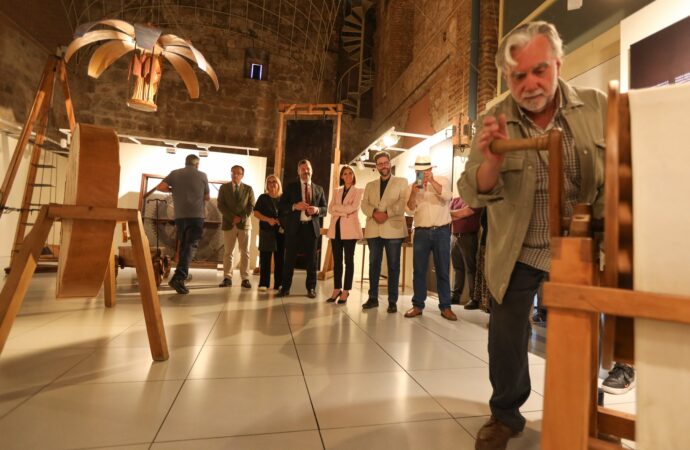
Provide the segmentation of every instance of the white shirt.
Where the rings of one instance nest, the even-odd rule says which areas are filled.
[[[416,206],[412,213],[414,216],[414,227],[434,227],[446,225],[451,222],[450,209],[450,203],[452,196],[450,185],[447,178],[440,176],[434,176],[434,180],[443,187],[440,194],[435,191],[432,183],[428,183],[423,190],[416,193],[415,202]]]

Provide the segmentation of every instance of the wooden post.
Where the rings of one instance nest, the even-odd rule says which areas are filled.
[[[48,216],[48,206],[43,206],[40,212],[35,225],[27,237],[26,241],[19,253],[13,261],[10,272],[0,294],[0,353],[4,347],[14,321],[22,303],[32,276],[36,268],[41,251],[50,231],[54,219]]]
[[[54,76],[56,61],[54,57],[51,56],[44,69],[37,93],[28,116],[16,145],[15,150],[10,161],[0,192],[0,209],[6,206],[9,195],[21,161],[21,157],[27,144],[36,120],[43,109],[46,101],[50,102],[50,98],[47,98],[47,91],[52,84]]]
[[[281,110],[279,114],[279,119],[278,132],[275,149],[274,158],[274,173],[278,178],[282,178],[283,148],[284,131],[285,123],[285,113]]]
[[[110,261],[107,267],[104,282],[104,302],[105,306],[109,308],[115,306],[116,302],[116,284],[115,261],[114,246],[112,251],[111,249]]]
[[[154,360],[159,361],[167,360],[169,356],[159,301],[150,254],[149,243],[145,233],[140,213],[137,210],[135,219],[128,220],[129,231],[132,242],[132,248],[141,296],[151,353]]]

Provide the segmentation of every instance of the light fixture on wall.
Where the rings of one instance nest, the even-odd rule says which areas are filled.
[[[199,150],[198,156],[201,157],[208,157],[209,151],[208,153],[208,149],[203,148]]]
[[[356,160],[356,164],[359,170],[364,170],[365,168],[364,162],[367,158],[366,156],[366,152],[365,152],[359,156]]]
[[[369,151],[377,152],[383,150],[392,150],[402,152],[406,151],[406,148],[401,148],[396,146],[400,140],[401,137],[411,137],[421,139],[427,139],[432,136],[428,135],[415,133],[410,133],[396,130],[395,127],[391,127],[382,134],[368,146],[364,150],[362,156],[366,156]],[[359,156],[358,156],[349,163],[358,165]]]

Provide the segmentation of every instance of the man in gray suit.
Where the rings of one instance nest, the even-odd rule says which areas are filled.
[[[367,218],[364,236],[367,240],[370,252],[369,267],[369,278],[370,286],[368,294],[368,299],[362,306],[363,310],[378,307],[378,288],[383,252],[385,247],[388,269],[388,313],[397,313],[398,286],[400,271],[400,259],[402,243],[408,234],[404,213],[409,191],[406,178],[391,176],[390,154],[382,150],[376,154],[374,159],[381,178],[368,183],[365,188],[361,208]]]

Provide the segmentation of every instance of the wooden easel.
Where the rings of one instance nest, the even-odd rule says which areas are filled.
[[[87,207],[51,204],[42,207],[34,226],[11,265],[11,270],[0,294],[0,353],[3,348],[26,293],[32,276],[36,268],[41,250],[54,221],[63,219],[113,221],[113,233],[116,221],[127,222],[129,229],[135,259],[135,263],[152,358],[157,361],[167,360],[169,356],[166,339],[150,255],[148,239],[145,234],[140,213],[135,209]],[[115,306],[115,286],[114,259],[110,258],[104,281],[105,306]]]
[[[18,140],[0,190],[0,210],[6,206],[11,190],[19,168],[24,150],[35,127],[36,135],[31,153],[29,170],[27,175],[19,219],[17,224],[11,256],[11,262],[20,250],[25,238],[26,228],[33,195],[37,172],[42,146],[45,141],[45,135],[54,92],[54,84],[59,81],[62,87],[66,111],[70,129],[73,132],[76,124],[74,112],[69,89],[64,61],[58,56],[51,56],[45,65],[33,103]]]
[[[340,146],[341,128],[343,109],[343,104],[280,104],[279,109],[279,118],[278,133],[276,142],[274,164],[274,174],[279,178],[282,171],[284,145],[283,145],[286,116],[291,116],[295,118],[304,117],[332,117],[336,119],[336,131],[335,148],[333,158],[334,169],[331,184],[331,193],[335,192],[339,185]],[[321,280],[333,277],[333,260],[332,249],[330,240],[328,240],[326,255],[323,264],[322,269],[317,275]],[[326,234],[322,228],[321,235]]]

